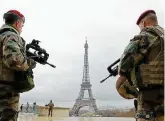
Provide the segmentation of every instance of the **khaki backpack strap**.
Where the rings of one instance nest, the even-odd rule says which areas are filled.
[[[156,29],[154,29],[157,34],[162,38],[164,39],[164,29],[161,29],[157,27],[154,28]]]
[[[164,29],[160,27],[147,27],[143,29],[142,32],[145,31],[150,32],[155,34],[164,40]]]

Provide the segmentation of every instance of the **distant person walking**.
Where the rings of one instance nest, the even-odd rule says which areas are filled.
[[[51,99],[48,105],[49,106],[48,113],[48,118],[51,114],[51,118],[52,116],[54,105]]]
[[[38,108],[36,102],[34,102],[33,105],[33,113],[36,115],[38,112]]]
[[[34,102],[33,105],[33,111],[35,111],[36,106],[36,102]]]
[[[26,108],[26,113],[28,113],[29,105],[29,103],[27,101]]]
[[[20,107],[21,112],[23,112],[23,103]]]

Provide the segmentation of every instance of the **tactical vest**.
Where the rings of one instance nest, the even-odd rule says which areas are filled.
[[[14,36],[11,36],[16,38],[14,39],[19,41],[18,46],[19,44],[21,48],[22,46],[22,50],[24,49],[23,47],[23,43],[21,38],[18,34],[17,36],[17,32],[11,27],[6,25],[3,29],[3,26],[1,30],[0,28],[0,82],[1,80],[6,81],[10,81],[8,82],[14,81],[15,77],[14,79],[15,74],[14,76],[14,71],[6,66],[3,61],[3,47],[2,49],[4,42],[5,41],[7,41],[4,39],[8,39],[8,36],[12,35]],[[9,31],[10,30],[12,31]]]
[[[12,37],[15,37],[12,39],[14,39],[20,48],[20,50],[24,55],[26,52],[25,43],[15,30],[13,28],[6,25],[4,28],[0,29],[0,84],[6,84],[12,86],[15,91],[19,93],[25,92],[30,90],[34,88],[35,87],[33,79],[33,72],[32,70],[24,71],[17,71],[7,67],[4,62],[3,51],[3,43],[4,45],[6,40],[7,42],[7,39],[11,39],[10,36],[13,35]]]
[[[156,37],[152,40],[148,40],[150,44],[149,45],[148,50],[147,48],[147,53],[145,54],[145,58],[146,62],[145,62],[136,68],[135,74],[136,78],[135,85],[140,88],[150,87],[164,85],[164,32],[163,28],[162,28],[158,26],[154,27],[147,27],[147,28],[142,31],[144,31],[148,32],[154,35]],[[150,39],[149,37],[148,39]]]

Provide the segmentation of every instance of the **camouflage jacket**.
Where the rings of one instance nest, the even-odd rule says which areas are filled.
[[[11,26],[7,25],[3,25],[0,30],[9,29],[13,31],[7,31],[0,34],[0,57],[0,80],[9,81],[14,81],[14,72],[17,71],[25,71],[29,69],[32,65],[31,60],[26,57],[25,42],[20,36],[20,35],[16,29],[15,29]]]
[[[160,39],[158,35],[153,32],[147,30],[151,30],[155,28],[159,30],[164,33],[164,29],[157,25],[158,26],[148,27],[144,28],[140,33],[140,34],[136,36],[132,39],[131,39],[129,43],[126,47],[123,54],[122,55],[120,59],[120,61],[118,71],[119,74],[127,77],[128,79],[129,77],[132,82],[135,78],[135,74],[134,71],[135,71],[134,67],[137,66],[139,66],[146,61],[151,60],[157,56],[151,53],[148,53],[149,48],[150,50],[150,45],[152,45],[152,43]],[[150,57],[148,56],[153,55]]]
[[[51,101],[48,105],[49,107],[49,109],[53,109],[54,105]]]

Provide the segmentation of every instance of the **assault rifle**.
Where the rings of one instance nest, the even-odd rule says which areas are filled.
[[[33,39],[32,42],[26,45],[26,51],[27,57],[29,57],[33,59],[37,62],[44,65],[47,64],[54,68],[56,67],[56,66],[47,62],[47,61],[49,57],[49,55],[46,51],[46,50],[40,47],[39,44],[40,41]],[[32,49],[34,50],[34,53],[29,50]]]
[[[107,69],[109,71],[110,74],[109,74],[109,76],[104,79],[102,81],[99,82],[102,83],[110,77],[112,76],[116,76],[118,74],[118,65],[117,66],[115,66],[116,64],[119,63],[120,60],[120,58],[118,59],[113,63]],[[113,67],[114,65],[115,67]],[[113,68],[112,68],[113,67]]]

